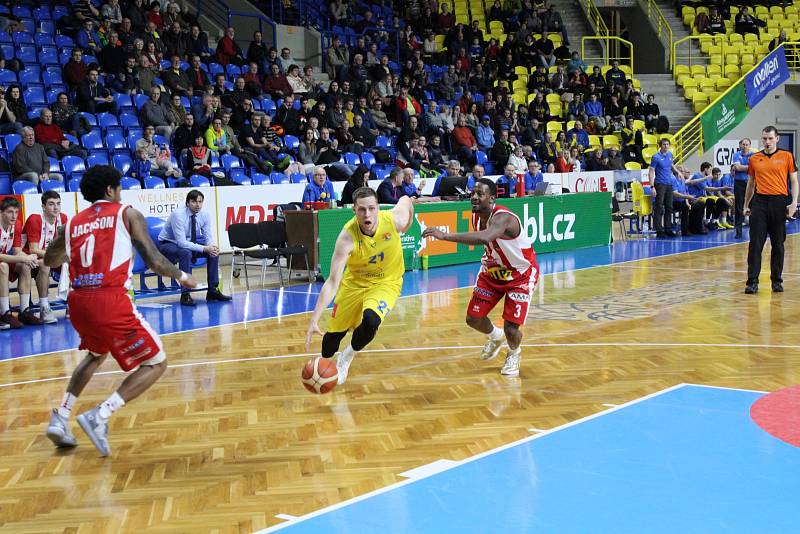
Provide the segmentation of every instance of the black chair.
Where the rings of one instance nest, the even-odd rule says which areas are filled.
[[[292,267],[292,259],[296,256],[304,256],[306,263],[308,274],[308,281],[313,281],[308,254],[308,248],[303,245],[299,245],[289,246],[285,222],[273,221],[265,221],[258,224],[261,241],[262,244],[266,246],[268,251],[274,251],[278,260],[282,257],[286,258],[289,271],[289,281],[291,281]],[[282,266],[279,260],[277,263],[280,284],[283,286]]]
[[[242,263],[240,267],[244,269],[246,287],[249,292],[249,280],[247,270],[248,265],[259,265],[262,271],[261,282],[263,286],[266,269],[266,260],[277,258],[280,254],[275,251],[265,248],[260,233],[258,224],[250,223],[236,223],[230,225],[228,229],[229,242],[232,248],[230,288],[232,288],[233,277],[238,277],[240,270],[236,266],[236,260],[237,256],[242,258]],[[248,262],[248,258],[259,260],[258,262]]]

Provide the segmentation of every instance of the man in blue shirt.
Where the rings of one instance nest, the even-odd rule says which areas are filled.
[[[516,195],[516,183],[517,185],[516,169],[513,165],[509,164],[504,167],[504,174],[499,177],[496,182],[497,186],[505,186],[505,194],[502,195],[498,194],[498,197],[510,197]]]
[[[426,184],[426,180],[422,179],[418,188],[414,182],[415,176],[414,169],[410,167],[403,168],[403,179],[402,188],[406,196],[414,198],[419,198],[422,194],[422,192]]]
[[[531,159],[528,163],[528,172],[525,173],[525,190],[527,195],[533,195],[537,184],[543,182],[544,180],[539,162]]]
[[[490,124],[491,119],[490,119],[489,115],[484,115],[481,120],[481,124],[477,127],[475,136],[479,149],[487,153],[491,150],[495,143],[495,137],[494,132]]]
[[[681,235],[686,236],[694,234],[707,234],[708,232],[703,224],[704,202],[690,194],[683,175],[673,176],[673,209],[681,214]]]
[[[744,218],[744,202],[747,185],[749,178],[748,169],[748,165],[750,157],[753,153],[751,150],[751,140],[747,138],[743,138],[739,143],[739,150],[734,155],[732,159],[731,172],[733,179],[733,186],[735,210],[735,217],[734,221],[735,231],[735,238],[741,238]]]
[[[654,222],[657,237],[673,237],[677,235],[670,229],[672,224],[673,202],[672,175],[682,175],[673,162],[673,155],[670,151],[670,141],[666,138],[662,138],[659,143],[660,150],[652,156],[649,169],[649,181],[655,187],[656,193],[655,204],[653,208]]]
[[[581,146],[581,150],[584,150],[590,147],[590,143],[588,133],[583,127],[582,123],[580,121],[576,121],[573,128],[568,131],[567,136],[568,140],[574,134],[577,144]]]
[[[307,185],[303,194],[302,202],[316,202],[321,201],[328,202],[336,197],[332,183],[328,178],[324,167],[320,166],[316,166],[313,171],[312,182]]]
[[[198,257],[207,258],[207,278],[208,284],[207,301],[230,301],[232,297],[222,294],[219,290],[219,250],[214,240],[214,230],[210,214],[202,211],[204,196],[200,190],[192,190],[186,195],[186,208],[173,211],[158,237],[158,250],[172,262],[178,262],[182,271],[191,274],[193,265]],[[182,289],[180,304],[186,306],[196,306],[188,290]]]
[[[403,169],[395,166],[390,172],[389,176],[380,183],[377,190],[378,200],[379,204],[397,204],[400,198],[406,195],[402,187],[403,179]]]

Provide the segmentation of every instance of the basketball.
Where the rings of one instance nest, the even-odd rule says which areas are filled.
[[[335,362],[331,359],[327,359],[319,356],[308,361],[303,368],[301,376],[303,384],[308,391],[318,394],[323,394],[332,391],[337,384],[338,374]]]

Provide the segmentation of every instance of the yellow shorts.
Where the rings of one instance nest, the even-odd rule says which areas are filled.
[[[344,332],[355,328],[361,323],[364,311],[371,308],[383,321],[394,306],[401,292],[402,284],[386,283],[378,284],[368,288],[356,288],[340,286],[334,301],[334,305],[327,330],[331,332]]]

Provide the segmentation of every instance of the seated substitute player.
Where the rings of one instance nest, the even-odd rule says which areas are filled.
[[[351,343],[339,354],[336,362],[340,385],[346,381],[350,364],[357,353],[373,340],[380,325],[393,307],[402,290],[402,277],[405,270],[400,236],[413,223],[414,205],[410,197],[402,196],[392,210],[379,211],[377,192],[368,187],[361,187],[353,193],[353,209],[355,216],[345,224],[337,239],[331,262],[330,274],[321,290],[307,330],[306,351],[315,333],[323,335],[321,355],[326,358],[334,356],[347,332],[353,328]],[[336,295],[327,332],[323,334],[318,323],[323,311]]]
[[[30,311],[31,272],[39,266],[40,262],[36,255],[24,253],[22,249],[22,238],[23,228],[22,221],[18,218],[21,207],[19,201],[12,197],[6,197],[0,203],[0,330],[12,328],[22,328],[24,324],[33,325],[42,325],[41,320]],[[10,310],[10,284],[18,280],[17,286],[20,297],[20,312],[16,318]]]
[[[471,195],[473,232],[448,234],[435,227],[426,228],[422,236],[469,245],[483,245],[485,249],[481,266],[471,300],[468,305],[466,321],[469,326],[489,336],[481,355],[481,360],[491,360],[497,356],[503,344],[504,333],[509,350],[500,374],[514,376],[519,374],[522,334],[519,327],[525,324],[532,293],[538,281],[539,271],[533,247],[525,232],[518,216],[506,208],[496,204],[497,189],[495,183],[486,178],[477,179]],[[505,326],[502,330],[494,325],[487,315],[505,296],[503,316]]]
[[[51,190],[44,192],[41,197],[42,209],[42,214],[31,214],[25,223],[22,234],[23,251],[27,254],[36,255],[40,261],[44,259],[46,249],[50,242],[56,237],[59,228],[64,226],[67,222],[67,215],[61,212],[61,198],[58,192]],[[40,320],[46,324],[52,324],[58,322],[49,305],[49,292],[50,268],[41,261],[39,266],[31,275],[35,279],[39,298]]]

